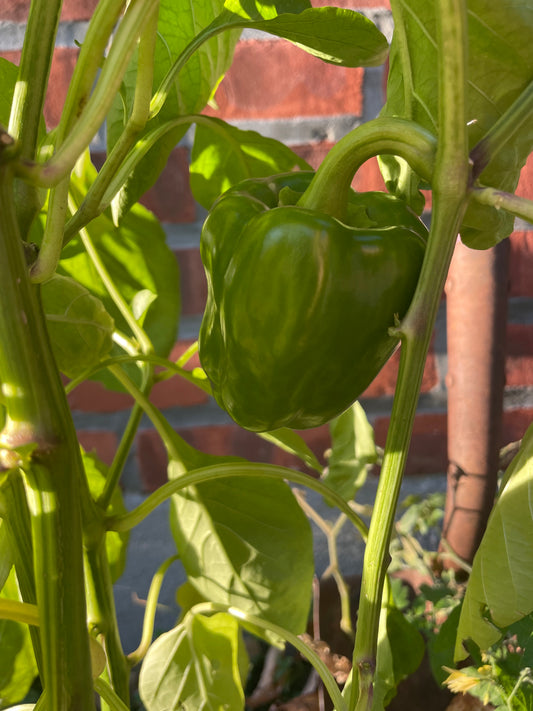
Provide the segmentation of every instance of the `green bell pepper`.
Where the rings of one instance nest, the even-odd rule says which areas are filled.
[[[313,173],[297,172],[266,179],[246,180],[226,191],[213,206],[202,229],[201,253],[208,284],[208,299],[200,331],[199,350],[201,363],[212,385],[215,398],[239,425],[253,431],[267,431],[286,426],[299,429],[319,426],[343,412],[364,392],[396,348],[399,339],[388,331],[406,313],[414,293],[424,255],[427,230],[421,221],[403,202],[385,193],[351,193],[343,222],[330,215],[294,204],[310,183]]]

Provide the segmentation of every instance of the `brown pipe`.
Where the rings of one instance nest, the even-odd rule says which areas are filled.
[[[448,484],[442,537],[448,547],[463,560],[471,563],[481,540],[494,499],[497,483],[505,374],[505,350],[507,310],[509,240],[505,240],[494,248],[481,251],[468,249],[459,241],[454,254],[446,287],[447,304],[448,396]]]

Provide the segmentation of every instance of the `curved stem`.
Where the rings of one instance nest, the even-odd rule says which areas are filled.
[[[413,122],[398,118],[376,118],[356,128],[340,140],[329,152],[316,173],[308,188],[298,202],[299,206],[323,211],[339,219],[344,219],[351,183],[356,172],[365,161],[374,156],[388,154],[399,156],[405,159],[418,175],[429,182],[432,180],[436,154],[436,141],[433,135]]]
[[[173,480],[167,482],[149,496],[145,501],[132,511],[126,514],[111,517],[107,518],[106,529],[120,532],[132,529],[157,508],[163,502],[181,489],[204,483],[211,480],[236,477],[260,477],[286,480],[314,490],[335,504],[354,525],[365,540],[367,533],[367,527],[362,520],[339,495],[328,486],[319,480],[300,472],[275,465],[260,464],[235,461],[202,467],[186,473]]]
[[[207,602],[196,605],[190,610],[188,614],[214,614],[218,612],[223,612],[258,628],[272,633],[294,646],[312,665],[320,677],[334,705],[335,711],[347,711],[346,703],[340,692],[336,681],[324,662],[320,658],[317,653],[300,638],[289,631],[271,622],[268,622],[257,616],[247,613],[236,608],[222,603]]]
[[[64,226],[67,218],[68,197],[70,182],[70,178],[66,177],[54,188],[50,191],[48,212],[42,241],[37,258],[30,270],[30,277],[33,283],[37,284],[42,283],[51,277],[55,272],[60,259],[62,247]]]
[[[209,39],[226,30],[246,27],[250,22],[242,19],[238,19],[238,16],[230,12],[224,12],[213,20],[213,22],[197,34],[184,49],[176,60],[163,79],[159,87],[153,96],[150,107],[150,118],[154,118],[159,112],[163,106],[176,80],[178,75],[192,55]],[[222,16],[226,19],[221,21]]]
[[[179,555],[174,555],[163,562],[153,577],[151,583],[147,598],[141,639],[139,646],[127,656],[128,663],[133,666],[140,662],[145,656],[151,644],[153,636],[155,616],[157,609],[158,600],[164,577],[173,562],[179,559]]]

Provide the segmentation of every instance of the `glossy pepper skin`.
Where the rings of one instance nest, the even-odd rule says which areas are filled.
[[[210,380],[216,400],[240,426],[253,431],[267,431],[285,426],[300,429],[318,426],[341,414],[370,384],[399,343],[387,330],[406,313],[416,286],[425,248],[426,227],[402,202],[383,193],[352,194],[347,212],[346,224],[322,212],[278,202],[294,201],[310,182],[311,173],[293,173],[268,179],[243,181],[222,195],[213,207],[202,229],[201,254],[208,281],[208,298],[199,338],[200,361]]]

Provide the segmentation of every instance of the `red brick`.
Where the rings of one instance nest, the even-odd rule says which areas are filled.
[[[395,390],[399,364],[400,360],[400,349],[398,349],[377,376],[361,397],[364,398],[375,398],[386,395],[393,395]],[[422,381],[421,392],[428,392],[439,384],[439,377],[434,353],[430,351],[427,358]]]
[[[206,113],[226,119],[291,118],[295,116],[329,116],[333,114],[351,114],[360,115],[362,111],[362,90],[363,70],[359,68],[351,69],[327,64],[287,42],[275,40],[247,40],[239,43],[236,49],[234,62],[219,88],[215,97],[219,110],[206,109]]]
[[[102,462],[111,466],[118,444],[118,439],[115,433],[107,431],[95,430],[82,430],[77,433],[79,442],[85,451],[89,453],[94,452]]]
[[[510,264],[510,297],[533,297],[533,280],[531,275],[533,274],[533,231],[523,231],[514,233],[511,237]]]
[[[182,305],[182,313],[186,315],[202,314],[204,310],[207,296],[207,286],[204,269],[201,261],[198,249],[188,249],[186,250],[177,250],[176,253],[180,270],[180,282]]]
[[[26,22],[28,16],[30,4],[30,0],[0,0],[0,20],[8,20],[14,22]]]
[[[178,147],[172,152],[164,169],[154,186],[143,196],[141,202],[156,214],[160,221],[175,223],[190,223],[196,219],[196,205],[189,186],[189,175],[188,150],[183,147]]]
[[[165,449],[158,434],[155,430],[145,430],[138,433],[136,441],[136,453],[140,476],[144,491],[149,492],[154,491],[167,481],[167,468],[168,460]]]
[[[520,440],[523,436],[530,425],[533,421],[533,408],[519,408],[508,410],[504,413],[503,422],[503,432],[502,443],[503,445]]]
[[[199,405],[207,403],[209,396],[204,392],[178,374],[173,377],[155,384],[152,390],[150,399],[159,409],[163,409],[178,406],[186,407]],[[177,344],[173,349],[169,357],[170,360],[177,360],[182,353],[191,345],[192,341],[184,341]],[[197,353],[186,363],[186,367],[189,371],[196,367],[201,367]]]
[[[98,4],[99,0],[64,0],[61,16],[61,20],[64,21],[89,20],[91,17]]]
[[[70,81],[78,55],[78,49],[62,48],[57,48],[54,53],[51,69],[49,84],[50,89],[47,94],[44,111],[45,120],[48,128],[54,128],[60,121],[66,95]]]
[[[533,385],[533,326],[524,324],[514,324],[508,324],[507,331],[506,385],[508,387],[528,386]]]
[[[378,191],[385,191],[385,186],[379,167],[377,158],[371,158],[362,165],[355,175],[352,186],[357,192]]]
[[[292,150],[299,156],[308,162],[311,167],[316,170],[322,162],[327,154],[334,144],[328,141],[322,141],[320,142],[305,144],[291,146]]]
[[[406,467],[406,474],[410,475],[417,474],[425,474],[442,473],[447,470],[447,418],[446,413],[419,414],[415,420],[412,439]],[[389,417],[378,417],[374,423],[376,444],[384,448],[389,424]]]
[[[531,199],[533,199],[533,153],[530,154],[526,163],[522,170],[516,192],[517,195]]]
[[[271,463],[310,473],[300,459],[287,453],[255,434],[242,429],[234,424],[225,424],[179,429],[178,434],[193,447],[210,455],[241,457],[253,462]],[[167,457],[159,436],[154,430],[146,430],[139,433],[137,440],[137,454],[143,487],[147,491],[153,491],[166,481]],[[330,445],[328,426],[299,432],[322,462],[324,452]]]
[[[69,394],[68,399],[71,409],[83,412],[104,413],[108,413],[130,409],[134,402],[132,397],[124,393],[111,391],[104,387],[101,383],[93,381],[85,381]]]

